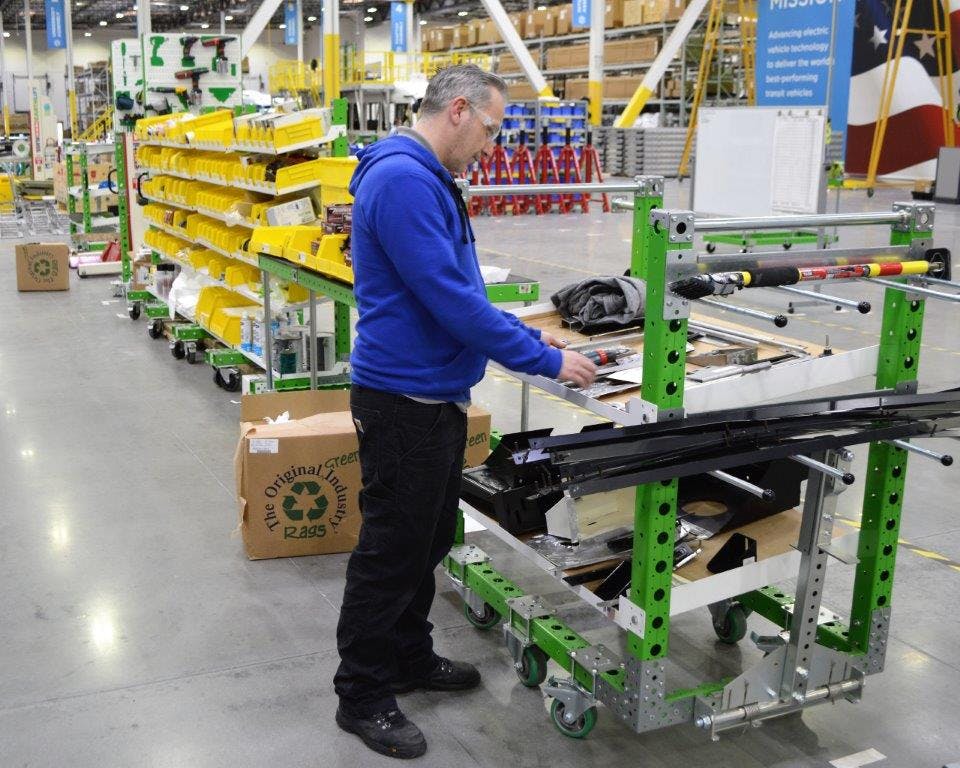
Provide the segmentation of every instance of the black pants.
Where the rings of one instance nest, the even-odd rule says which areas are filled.
[[[343,709],[353,716],[368,716],[397,706],[388,684],[393,680],[429,674],[438,662],[433,650],[428,616],[435,594],[434,571],[454,542],[466,433],[466,416],[456,404],[423,404],[404,397],[354,385],[351,394],[351,409],[358,435],[362,480],[360,499],[362,522],[358,544],[348,562],[343,603],[337,630],[337,641],[341,662],[333,681]]]

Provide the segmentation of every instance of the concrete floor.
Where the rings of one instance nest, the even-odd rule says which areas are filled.
[[[0,529],[0,768],[37,767],[373,766],[390,764],[335,727],[331,679],[337,663],[334,634],[346,555],[249,562],[233,530],[236,524],[232,459],[237,435],[238,398],[213,386],[210,368],[174,360],[163,343],[148,339],[144,322],[131,323],[105,279],[73,280],[70,293],[16,293],[11,242],[2,242],[0,258]],[[466,624],[458,599],[441,574],[433,618],[440,652],[479,664],[484,685],[466,695],[413,693],[401,702],[430,740],[423,766],[582,766],[591,765],[776,767],[826,766],[838,758],[872,749],[887,757],[878,766],[940,766],[960,759],[958,630],[960,622],[960,527],[957,514],[958,470],[912,459],[901,535],[915,548],[902,550],[898,562],[886,672],[869,680],[862,704],[825,705],[715,742],[689,725],[637,737],[603,711],[592,735],[581,743],[560,736],[550,724],[541,694],[519,685],[498,632],[479,633]],[[541,279],[544,294],[589,275],[621,273],[629,261],[629,216],[593,214],[475,221],[482,260]],[[705,611],[682,616],[673,623],[671,659],[701,680],[716,679],[759,657],[748,640],[732,648],[716,643]],[[928,302],[921,375],[923,389],[960,385],[960,315],[952,304]],[[791,336],[848,348],[875,342],[880,318],[818,309],[790,323]],[[518,428],[519,385],[493,372],[474,390],[475,401],[493,413],[494,426],[507,431]],[[531,425],[574,431],[592,418],[572,406],[534,398]],[[557,593],[552,582],[479,533],[498,564],[529,590]],[[960,221],[957,208],[943,207],[937,212],[936,244],[955,248]],[[825,603],[841,610],[849,603],[850,573],[832,568]],[[617,637],[587,610],[570,618],[591,637],[617,644]],[[844,198],[843,209],[887,209],[898,195],[882,193],[870,200],[859,194]],[[883,244],[886,230],[843,231],[843,244]],[[877,288],[855,284],[837,292],[878,300]],[[687,189],[669,184],[666,204],[682,207]],[[750,295],[753,305],[785,306],[780,296]],[[770,631],[761,618],[750,618],[751,630]],[[860,485],[842,499],[851,512]],[[949,562],[915,552],[935,552]]]

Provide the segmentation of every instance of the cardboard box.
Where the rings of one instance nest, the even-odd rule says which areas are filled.
[[[644,0],[643,15],[643,24],[663,23],[666,19],[668,0]]]
[[[589,80],[586,78],[568,78],[565,83],[564,96],[564,100],[576,100],[589,98]]]
[[[630,64],[651,61],[656,58],[659,47],[659,39],[653,36],[629,40],[618,40],[605,43],[604,50],[604,64]]]
[[[480,44],[480,38],[483,27],[484,20],[479,19],[475,19],[468,22],[469,38],[470,42],[469,45],[474,46]]]
[[[668,0],[665,17],[666,21],[675,21],[679,20],[686,7],[686,3],[685,0]]]
[[[615,76],[604,79],[603,88],[603,94],[604,98],[617,99],[630,99],[642,82],[642,77],[636,76]]]
[[[530,11],[525,15],[524,30],[523,37],[527,39],[535,38],[540,35],[542,28],[542,23],[539,16],[544,12]]]
[[[349,407],[348,390],[283,392],[244,396],[241,400],[241,435],[235,456],[240,528],[248,558],[253,559],[349,552],[356,545],[361,519],[359,509],[360,469],[357,439]],[[469,467],[481,464],[489,452],[490,415],[473,406],[468,413],[468,434],[465,463]],[[274,418],[287,411],[291,420],[281,424],[266,424],[266,417]]]
[[[497,67],[497,72],[502,73],[514,73],[522,71],[519,62],[512,53],[504,52],[499,55]],[[529,51],[534,58],[536,62],[536,55],[534,51]]]
[[[537,11],[538,14],[543,14],[541,21],[541,35],[544,37],[551,37],[556,35],[556,14],[551,8],[544,11]]]
[[[568,4],[558,8],[555,17],[555,35],[564,35],[571,34],[572,30],[572,5]]]
[[[526,82],[508,83],[508,97],[510,101],[531,100],[537,99],[538,95],[530,84]]]
[[[643,15],[644,0],[625,0],[624,3],[623,25],[626,27],[638,26],[644,24]]]
[[[483,24],[481,31],[479,44],[493,44],[501,42],[501,35],[495,23],[491,20],[486,20]]]
[[[604,23],[605,28],[616,28],[624,26],[624,0],[606,0]]]
[[[453,28],[452,45],[453,48],[460,48],[472,45],[469,41],[470,39],[470,27],[466,24],[461,24]]]
[[[18,291],[54,291],[69,290],[69,246],[64,243],[27,243],[15,245],[17,284]]]
[[[518,13],[509,14],[509,18],[515,29],[520,37],[523,38],[526,18],[526,14]]]

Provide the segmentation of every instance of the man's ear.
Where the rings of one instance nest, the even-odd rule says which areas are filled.
[[[458,124],[462,118],[463,112],[469,108],[469,103],[464,97],[457,97],[451,102],[450,109],[450,113],[455,119],[455,124]]]

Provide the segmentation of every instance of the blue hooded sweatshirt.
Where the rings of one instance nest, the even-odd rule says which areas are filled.
[[[489,357],[512,370],[556,378],[562,365],[562,353],[540,341],[540,332],[521,323],[515,316],[494,307],[488,300],[478,263],[473,235],[465,205],[452,177],[433,153],[414,139],[395,134],[362,150],[349,187],[354,197],[351,246],[359,318],[351,361],[354,383],[387,392],[450,402],[468,402],[471,387],[482,379]]]

